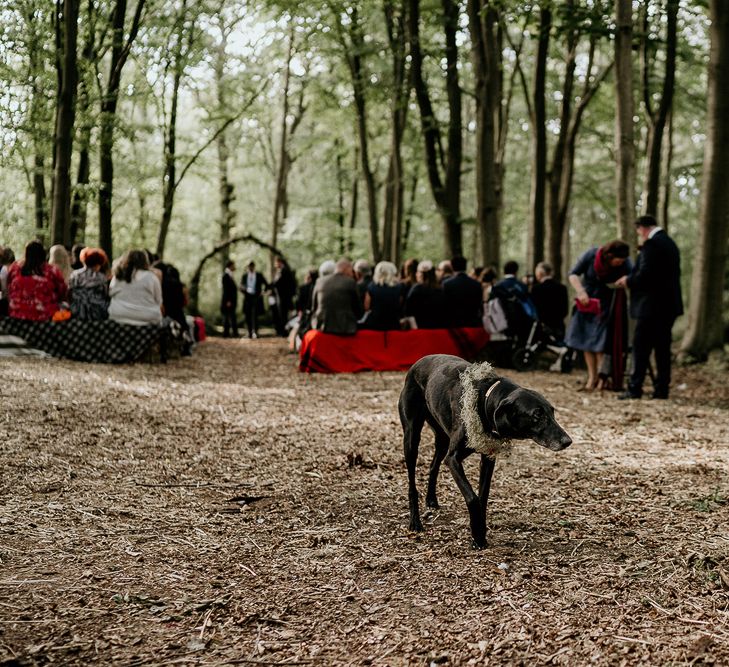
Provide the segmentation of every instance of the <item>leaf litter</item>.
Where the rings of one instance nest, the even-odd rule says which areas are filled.
[[[575,443],[559,455],[524,442],[497,464],[489,507],[489,548],[472,552],[464,501],[445,469],[439,481],[441,509],[424,512],[425,533],[407,532],[407,490],[396,404],[404,376],[400,373],[325,376],[298,374],[279,340],[253,341],[209,341],[192,358],[165,365],[98,366],[39,359],[1,360],[4,382],[0,439],[0,664],[282,665],[729,664],[729,391],[724,378],[706,368],[676,368],[675,397],[668,401],[617,402],[614,395],[577,394],[574,377],[536,372],[514,378],[546,394]],[[421,446],[419,486],[424,491],[433,438],[427,433]],[[466,463],[471,480],[477,479],[477,460]]]

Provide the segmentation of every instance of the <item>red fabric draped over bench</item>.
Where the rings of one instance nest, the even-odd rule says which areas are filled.
[[[489,334],[482,328],[462,328],[458,329],[423,329],[403,331],[378,331],[362,330],[353,336],[341,336],[310,330],[305,334],[300,351],[300,372],[338,373],[368,371],[399,371],[406,370],[422,357],[432,354],[451,354],[467,359],[473,359],[489,340]]]

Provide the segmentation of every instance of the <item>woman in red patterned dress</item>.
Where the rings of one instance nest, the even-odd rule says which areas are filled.
[[[46,254],[42,244],[37,241],[31,241],[26,245],[24,259],[16,262],[10,267],[8,278],[9,317],[37,321],[49,321],[67,296],[67,287],[63,276],[59,269],[46,262]]]

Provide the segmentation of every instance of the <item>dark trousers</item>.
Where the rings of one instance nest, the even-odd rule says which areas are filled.
[[[223,316],[223,327],[224,331],[223,333],[224,337],[229,337],[231,330],[234,337],[239,337],[236,309],[235,307],[221,307],[221,312]]]
[[[288,321],[288,315],[291,309],[292,303],[291,299],[277,299],[277,303],[273,308],[273,319],[277,335],[285,337],[287,334],[286,329],[286,325]]]
[[[249,336],[257,332],[258,326],[257,320],[258,316],[258,303],[259,297],[246,294],[244,300],[244,312],[246,324]]]
[[[642,395],[642,389],[649,362],[651,352],[655,351],[656,367],[656,373],[654,383],[654,394],[661,397],[668,397],[671,375],[671,331],[675,318],[656,318],[641,318],[637,320],[633,341],[633,368],[629,383],[629,390],[631,394],[638,396]]]

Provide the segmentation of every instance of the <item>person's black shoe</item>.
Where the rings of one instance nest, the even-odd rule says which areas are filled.
[[[618,395],[618,400],[637,400],[641,399],[641,395],[634,394],[628,390],[623,392]]]
[[[651,399],[658,400],[667,400],[668,398],[668,394],[666,393],[659,392],[655,392],[651,395]]]

